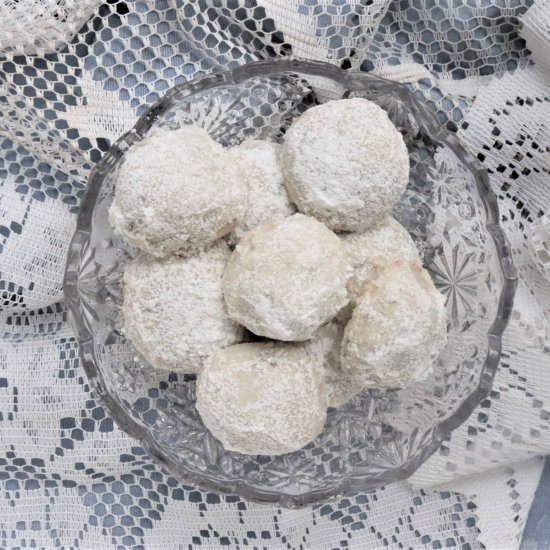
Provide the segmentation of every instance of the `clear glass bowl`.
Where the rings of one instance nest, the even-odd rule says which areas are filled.
[[[228,72],[213,74],[170,90],[133,128],[113,145],[92,172],[69,253],[64,289],[80,345],[82,362],[96,395],[122,429],[136,438],[169,472],[185,482],[212,491],[235,493],[247,499],[293,507],[314,503],[406,478],[435,451],[445,437],[465,420],[490,389],[500,356],[501,338],[511,310],[517,280],[508,244],[500,226],[497,201],[479,164],[413,95],[405,86],[358,72],[346,71],[324,63],[280,59],[250,64]],[[273,138],[280,140],[293,118],[318,101],[351,96],[365,97],[382,106],[405,137],[411,160],[411,181],[394,213],[420,245],[425,264],[438,288],[447,296],[448,342],[429,380],[403,390],[367,391],[341,408],[329,410],[323,433],[303,450],[280,456],[249,456],[226,451],[203,425],[194,404],[195,377],[152,369],[121,334],[120,308],[122,297],[119,285],[126,261],[136,253],[111,228],[106,217],[114,192],[118,169],[128,149],[154,129],[192,124],[205,127],[213,138],[225,145],[234,145],[246,138]]]

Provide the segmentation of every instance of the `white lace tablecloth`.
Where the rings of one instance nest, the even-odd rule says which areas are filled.
[[[283,548],[517,548],[543,465],[539,455],[550,453],[550,356],[548,344],[550,297],[550,1],[492,0],[53,0],[3,0],[0,13],[0,548],[77,548]],[[88,172],[113,139],[129,128],[140,114],[171,86],[213,70],[268,57],[289,54],[329,61],[407,83],[484,164],[500,200],[502,221],[513,247],[521,279],[512,320],[505,336],[502,361],[490,396],[411,479],[367,494],[354,494],[337,502],[294,511],[261,506],[184,487],[152,463],[136,442],[118,430],[90,393],[62,300],[62,279],[65,257]]]

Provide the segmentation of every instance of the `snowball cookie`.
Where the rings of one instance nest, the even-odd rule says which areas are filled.
[[[223,299],[221,283],[223,269],[230,255],[230,250],[225,242],[220,241],[207,250],[186,258],[176,257],[157,259],[147,255],[141,255],[127,265],[123,280],[124,290],[123,316],[125,333],[137,349],[154,367],[190,373],[199,371],[205,358],[213,352],[240,341],[243,335],[243,329],[228,317]]]
[[[332,319],[348,301],[346,285],[350,270],[342,243],[338,237],[318,221],[300,214],[296,214],[282,220],[260,226],[245,235],[233,252],[223,275],[223,290],[230,317],[257,335],[284,341],[302,341],[311,338],[319,326]]]
[[[207,359],[197,381],[197,408],[205,425],[222,443],[225,449],[247,454],[276,455],[296,451],[314,439],[322,430],[326,415],[326,399],[322,372],[303,347],[277,343],[248,343],[232,346],[217,352]]]
[[[347,233],[340,235],[353,270],[347,286],[350,302],[350,306],[355,307],[356,301],[363,292],[366,284],[377,277],[383,268],[399,260],[421,266],[421,260],[417,247],[406,229],[391,216],[387,216],[378,225],[361,233]]]
[[[291,215],[296,211],[288,198],[280,165],[280,145],[272,142],[253,140],[249,140],[228,151],[235,162],[240,165],[241,172],[249,191],[247,211],[237,226],[229,236],[230,243],[235,244],[241,239],[244,234],[258,226],[271,221],[275,221]]]
[[[349,401],[364,389],[363,377],[359,373],[346,373],[341,369],[340,360],[340,353],[344,330],[344,326],[336,322],[332,322],[319,329],[313,339],[306,343],[308,352],[313,354],[316,362],[321,364],[324,377],[327,397],[327,407],[339,407]]]
[[[129,150],[121,166],[116,183],[115,197],[109,212],[109,220],[114,229],[125,236],[129,243],[155,256],[162,257],[175,252],[186,252],[204,247],[231,231],[243,216],[246,209],[246,185],[235,164],[225,149],[209,137],[205,130],[197,127],[187,126],[179,129],[160,131],[136,144]]]
[[[356,98],[333,101],[311,108],[295,121],[287,132],[281,155],[282,165],[290,198],[302,213],[314,216],[333,230],[352,231],[361,231],[379,222],[391,211],[406,187],[409,177],[409,158],[403,138],[382,109],[366,99]]]
[[[425,378],[431,372],[433,363],[445,345],[447,337],[446,326],[445,299],[436,289],[426,270],[415,265],[402,262],[397,262],[384,268],[377,279],[366,286],[366,290],[359,300],[351,318],[345,329],[341,352],[342,370],[351,373],[361,373],[366,387],[389,388],[400,388]]]

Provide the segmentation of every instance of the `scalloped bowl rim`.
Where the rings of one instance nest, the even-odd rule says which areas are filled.
[[[114,143],[90,173],[88,186],[80,206],[76,230],[69,248],[64,281],[64,292],[69,308],[69,318],[78,341],[81,361],[95,396],[122,430],[139,441],[150,456],[180,481],[206,491],[237,495],[251,501],[294,508],[335,499],[351,492],[366,491],[384,483],[402,480],[408,477],[435,452],[445,438],[468,418],[478,404],[489,394],[501,354],[501,339],[510,317],[518,278],[508,240],[499,222],[499,210],[496,196],[491,188],[487,173],[476,158],[466,151],[456,136],[444,129],[436,118],[404,85],[376,77],[364,72],[345,70],[324,62],[280,58],[276,60],[260,61],[240,66],[230,71],[215,72],[172,88],[141,117],[134,126]],[[445,143],[460,160],[476,167],[473,175],[487,216],[486,228],[494,240],[503,280],[496,316],[487,335],[487,353],[478,385],[448,418],[434,426],[432,441],[400,466],[374,476],[350,475],[336,487],[292,495],[263,490],[241,481],[234,482],[222,481],[190,472],[164,451],[147,428],[136,421],[125,411],[121,403],[111,395],[102,373],[97,367],[92,347],[93,337],[84,323],[79,321],[78,272],[80,252],[89,239],[89,229],[95,202],[105,176],[115,165],[122,153],[120,145],[130,145],[149,130],[159,115],[165,112],[184,97],[223,85],[235,85],[254,77],[276,75],[284,73],[300,73],[308,76],[325,77],[347,88],[369,90],[366,86],[384,82],[393,85],[397,94],[404,96],[425,117],[430,127],[429,137],[436,144]]]

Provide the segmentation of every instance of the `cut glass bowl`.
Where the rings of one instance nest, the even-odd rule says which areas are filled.
[[[235,493],[247,499],[292,507],[314,503],[406,478],[436,450],[444,438],[465,420],[490,389],[500,356],[501,337],[510,313],[517,278],[506,239],[499,225],[498,206],[486,175],[477,162],[414,96],[405,86],[358,72],[346,71],[324,63],[280,59],[244,65],[230,72],[215,73],[172,89],[113,145],[92,172],[68,258],[65,287],[72,322],[80,343],[82,362],[96,395],[122,429],[139,440],[146,450],[173,475],[185,482],[210,491]],[[407,142],[411,165],[410,184],[393,213],[415,238],[434,282],[447,299],[448,343],[438,360],[432,377],[405,390],[368,390],[339,409],[330,409],[322,435],[300,451],[276,457],[247,455],[226,451],[204,426],[195,407],[195,382],[192,376],[151,369],[121,332],[121,279],[126,261],[137,253],[112,231],[107,215],[113,197],[118,169],[130,147],[158,128],[192,124],[204,127],[212,137],[225,145],[235,145],[248,138],[281,140],[292,119],[319,101],[357,96],[368,98],[384,108]]]

